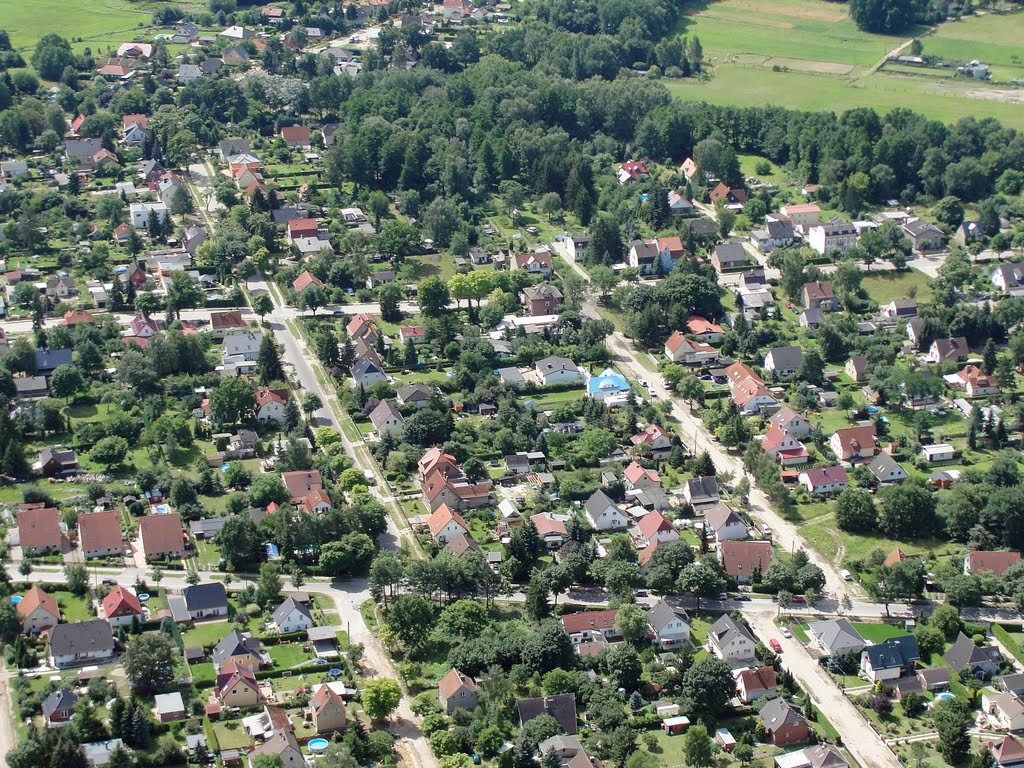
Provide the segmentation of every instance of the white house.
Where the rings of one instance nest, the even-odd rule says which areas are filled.
[[[647,611],[647,620],[654,634],[653,642],[658,646],[664,648],[675,646],[689,642],[691,629],[684,617],[677,613],[675,609],[663,599]]]
[[[724,614],[708,629],[708,641],[709,649],[718,657],[727,661],[752,661],[756,658],[755,651],[756,642],[749,629],[744,625],[737,623],[729,614]]]
[[[997,727],[1002,730],[1018,731],[1024,728],[1024,703],[1017,697],[1009,693],[985,692],[982,696],[982,710],[994,720]]]
[[[130,217],[133,227],[137,229],[145,229],[148,224],[150,213],[155,212],[160,223],[163,224],[169,217],[169,211],[165,203],[159,201],[155,202],[147,202],[131,203],[129,207]]]
[[[628,521],[626,516],[602,490],[597,490],[584,504],[585,515],[593,528],[599,531],[619,530],[627,527]]]
[[[951,460],[955,458],[956,452],[953,446],[946,444],[934,444],[921,447],[921,452],[926,461],[933,463]]]
[[[370,414],[369,418],[374,428],[381,437],[387,434],[400,431],[404,425],[404,418],[398,410],[387,400],[382,400]]]
[[[748,530],[746,525],[736,513],[720,502],[706,513],[706,523],[715,534],[716,541],[740,540],[748,537]]]
[[[545,385],[568,383],[580,383],[583,379],[583,373],[570,359],[558,356],[550,356],[539,360],[535,364],[535,370],[541,382]]]
[[[441,504],[429,517],[426,524],[434,541],[446,545],[460,533],[469,536],[468,527],[462,517],[446,504]]]
[[[273,625],[281,634],[285,634],[307,630],[313,626],[314,622],[309,609],[306,605],[297,601],[292,597],[287,597],[274,612],[272,618]]]

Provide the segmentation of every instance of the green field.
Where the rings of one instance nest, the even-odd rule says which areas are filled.
[[[882,306],[896,299],[909,297],[912,288],[916,291],[916,301],[923,303],[929,301],[931,297],[930,279],[923,273],[917,270],[912,269],[902,272],[879,272],[874,274],[866,273],[862,283],[862,287],[869,297]]]
[[[130,2],[126,0],[104,0],[100,2],[85,0],[0,0],[0,25],[9,32],[13,47],[28,51],[42,35],[53,32],[73,41],[81,40],[73,46],[77,52],[88,46],[95,53],[129,40],[138,35],[140,25],[147,26],[151,23],[154,4],[147,2]]]
[[[700,38],[711,77],[705,81],[694,78],[665,82],[676,97],[724,105],[747,106],[780,105],[796,109],[840,111],[870,106],[884,113],[896,107],[910,108],[934,119],[951,122],[965,116],[995,117],[1012,127],[1024,128],[1024,112],[1019,105],[992,98],[971,98],[966,91],[987,88],[977,81],[949,81],[949,70],[934,70],[935,76],[905,76],[908,68],[870,72],[890,52],[911,38],[868,34],[858,30],[848,17],[844,5],[817,0],[722,0],[701,5],[680,24],[680,33]],[[944,23],[933,33],[922,29],[925,54],[964,61],[976,58],[993,65],[994,79],[1004,81],[1024,76],[1024,67],[1013,59],[1019,55],[1019,41],[1024,34],[1024,13],[978,16],[965,21]]]

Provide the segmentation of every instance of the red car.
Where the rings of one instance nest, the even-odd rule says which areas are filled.
[[[782,649],[781,645],[777,639],[773,638],[769,642],[771,649],[776,653],[782,653]]]

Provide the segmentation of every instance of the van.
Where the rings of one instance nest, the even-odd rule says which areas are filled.
[[[852,575],[850,571],[846,569],[841,569],[839,572],[840,576],[846,581],[852,581]]]
[[[767,536],[771,536],[772,532],[770,527],[765,524],[761,524],[761,531],[762,535]]]

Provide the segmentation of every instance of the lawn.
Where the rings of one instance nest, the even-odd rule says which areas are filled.
[[[286,643],[284,644],[268,646],[266,649],[272,660],[276,668],[287,669],[308,661],[314,658],[314,654],[304,651],[301,643]]]
[[[249,735],[242,726],[242,720],[230,720],[211,724],[221,749],[227,749],[248,747],[253,743]]]
[[[193,646],[209,647],[215,645],[236,626],[232,621],[216,621],[198,624],[183,634],[183,642],[186,647]]]
[[[73,46],[78,52],[89,46],[96,55],[108,47],[145,36],[145,31],[140,29],[140,25],[149,26],[155,3],[124,0],[105,0],[101,3],[84,0],[0,0],[0,17],[3,27],[9,32],[13,46],[22,51],[29,50],[43,34],[52,32],[74,41]]]
[[[906,298],[912,292],[916,291],[916,300],[923,303],[929,301],[932,294],[929,277],[920,271],[912,269],[902,272],[867,273],[862,282],[862,289],[882,307],[895,299]]]
[[[96,618],[89,610],[86,598],[74,596],[71,592],[64,590],[55,590],[50,593],[57,601],[63,615],[65,622],[72,623],[83,621],[89,621]]]
[[[907,633],[905,629],[889,624],[884,624],[861,622],[851,622],[852,625],[863,638],[871,644],[875,644],[883,642],[888,639],[894,637],[905,636]]]
[[[924,38],[924,54],[946,60],[966,63],[974,58],[993,66],[993,80],[1003,82],[1024,77],[1024,69],[1020,57],[1020,41],[1024,35],[1024,14],[1019,13],[988,13],[958,22],[942,24],[934,34]]]

